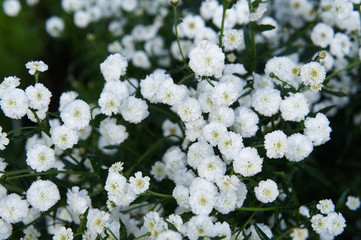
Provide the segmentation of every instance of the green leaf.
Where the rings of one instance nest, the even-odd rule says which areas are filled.
[[[345,204],[347,195],[349,194],[350,188],[347,188],[341,195],[337,201],[336,206],[336,208],[340,208]]]
[[[175,226],[175,225],[168,221],[166,221],[167,225],[168,225],[168,229],[172,230],[173,231],[178,232],[178,230]]]
[[[325,93],[327,93],[335,96],[342,97],[348,96],[349,95],[343,92],[340,92],[332,90],[327,88],[323,88],[322,91]]]
[[[268,31],[276,28],[274,27],[276,26],[271,25],[267,25],[263,24],[262,25],[252,24],[252,30],[256,31],[257,32],[261,32]]]
[[[309,165],[305,164],[303,168],[306,172],[306,173],[323,183],[328,186],[330,185],[330,183],[328,179],[324,176],[324,174],[317,169]]]
[[[108,149],[119,149],[119,145],[106,145],[108,146],[104,146],[103,148]]]
[[[244,39],[246,47],[246,49],[250,57],[252,54],[252,43],[250,35],[248,29],[244,27]]]
[[[252,232],[250,232],[249,235],[248,235],[242,240],[249,240],[252,234]]]
[[[254,8],[258,8],[259,4],[263,1],[261,0],[255,0],[255,1],[251,3],[251,8],[253,9]]]
[[[84,233],[86,227],[87,221],[87,217],[89,210],[89,208],[87,208],[87,209],[83,215],[83,219],[80,221],[78,229],[76,234],[78,234],[79,235]]]
[[[336,107],[338,105],[333,105],[326,107],[320,110],[319,112],[326,114],[332,109]]]
[[[125,226],[120,217],[119,220],[120,225],[119,232],[119,240],[128,240],[126,227]]]
[[[257,225],[257,224],[252,225],[254,226],[257,233],[261,240],[270,240],[270,238],[268,238],[268,237]]]

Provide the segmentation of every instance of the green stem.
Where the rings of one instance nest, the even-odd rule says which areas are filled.
[[[259,148],[264,147],[264,144],[257,144],[259,145],[251,146],[251,147],[255,148]]]
[[[57,117],[55,118],[60,118],[60,115],[54,113],[48,112],[47,114],[50,116]]]
[[[328,85],[327,84],[331,78],[335,77],[337,75],[342,72],[351,68],[360,64],[361,64],[361,61],[358,61],[354,62],[343,68],[335,72],[334,72],[326,77],[324,81],[324,85]]]
[[[36,176],[49,175],[62,174],[66,174],[83,175],[94,175],[95,173],[88,172],[72,171],[65,171],[55,170],[51,170],[47,172],[37,172],[26,174],[10,177],[9,177],[4,180],[12,180],[20,178]]]
[[[221,28],[219,37],[219,41],[220,45],[219,43],[220,48],[223,48],[222,37],[223,39],[224,25],[226,15],[226,11],[228,7],[229,2],[227,1],[229,0],[224,0],[223,3],[223,8],[222,17]]]
[[[35,83],[38,83],[39,77],[39,72],[36,71],[34,75],[35,77]]]
[[[144,234],[138,237],[133,239],[134,240],[135,240],[146,237],[146,236],[150,236],[152,234],[148,233],[145,233],[147,234]]]
[[[192,77],[194,77],[195,74],[193,73],[190,74],[182,78],[177,84],[180,85],[181,84],[186,80]]]
[[[237,210],[246,211],[258,212],[271,211],[282,209],[294,209],[298,207],[292,206],[285,206],[283,207],[268,207],[264,208],[258,207],[259,208],[245,207],[237,208]]]
[[[285,238],[283,237],[285,237],[291,233],[294,229],[299,227],[303,225],[309,221],[309,219],[308,219],[304,221],[300,224],[298,224],[298,225],[291,228],[286,231],[275,239],[276,240],[280,240]]]
[[[173,198],[173,196],[171,195],[164,194],[158,193],[148,190],[144,193],[138,195],[148,195],[161,197],[166,198]]]
[[[256,72],[257,65],[256,61],[257,59],[256,55],[257,56],[256,46],[255,39],[255,33],[252,29],[252,27],[251,27],[250,28],[251,33],[252,49],[253,47],[252,56],[252,66],[253,72]],[[250,23],[250,27],[251,25]]]
[[[187,69],[190,70],[188,65],[185,59],[180,43],[178,32],[177,14],[177,8],[174,4],[173,7],[174,17],[174,21],[175,33],[177,42],[180,53],[183,61],[186,66]]]
[[[8,132],[7,135],[9,135],[17,131],[20,131],[28,129],[38,129],[38,127],[36,126],[29,126],[25,127],[22,127],[14,129]]]
[[[17,174],[29,172],[33,171],[33,169],[22,169],[18,170],[4,172],[0,172],[1,173],[5,175],[6,176],[16,175]]]

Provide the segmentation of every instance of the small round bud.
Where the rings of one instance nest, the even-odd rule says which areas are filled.
[[[275,76],[275,75],[272,71],[269,75],[269,77],[274,78]]]
[[[318,55],[319,58],[322,59],[326,58],[327,55],[326,51],[322,50],[324,51],[320,51]]]
[[[179,0],[170,0],[171,4],[175,6],[179,3]]]
[[[230,53],[226,55],[228,61],[233,63],[233,61],[234,63],[236,59],[236,55],[234,53]]]

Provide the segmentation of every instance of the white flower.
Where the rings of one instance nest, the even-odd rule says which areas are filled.
[[[205,159],[214,155],[214,153],[213,149],[207,142],[203,141],[193,143],[188,149],[187,158],[187,163],[192,167],[195,169],[197,169],[202,160]]]
[[[327,199],[323,200],[320,200],[318,204],[316,206],[317,210],[318,208],[322,214],[328,214],[334,212],[335,206],[332,201],[333,200]]]
[[[114,54],[112,54],[107,57],[104,62],[100,64],[101,73],[103,74],[105,80],[108,81],[115,80],[119,80],[121,76],[125,74],[128,63],[126,59],[118,53]]]
[[[60,112],[63,111],[64,107],[69,103],[76,99],[78,97],[78,93],[77,93],[74,91],[70,91],[66,92],[63,92],[60,97],[59,106],[59,110]]]
[[[48,70],[48,65],[46,64],[42,61],[30,61],[25,64],[26,68],[30,70],[28,71],[30,75],[33,75],[39,72],[44,72]]]
[[[110,145],[117,145],[121,143],[126,139],[127,139],[129,134],[127,133],[126,128],[122,125],[117,125],[116,123],[116,119],[114,118],[107,118],[102,121],[101,121],[100,125],[99,130],[102,136],[107,140]]]
[[[149,59],[147,54],[143,51],[135,51],[132,57],[132,64],[136,67],[142,68],[145,69],[149,69],[151,67],[151,63]]]
[[[257,125],[259,121],[258,115],[250,109],[245,107],[240,107],[236,109],[235,114],[235,121],[233,125],[233,127],[234,131],[240,134],[244,138],[246,138],[254,136],[258,130],[258,125]]]
[[[45,107],[47,108],[50,102],[50,97],[51,99],[52,93],[41,83],[36,83],[35,86],[30,86],[26,88],[25,92],[30,102],[29,103],[29,107],[33,108],[34,109],[40,109]]]
[[[221,192],[226,192],[228,193],[232,192],[236,192],[241,183],[239,179],[236,175],[228,176],[230,175],[226,175],[222,177],[217,179],[216,182],[216,183],[219,188]]]
[[[299,213],[307,218],[311,217],[310,216],[309,208],[308,208],[305,206],[301,206],[299,209]]]
[[[322,48],[326,48],[331,42],[334,36],[334,31],[332,27],[327,24],[320,22],[321,23],[317,23],[313,29],[310,36],[312,41],[315,45],[320,47]]]
[[[165,73],[165,70],[158,69],[153,72],[153,73],[149,75],[144,79],[143,78],[140,82],[140,90],[143,97],[153,103],[157,102],[159,101],[157,93],[160,86],[162,84],[167,81],[173,83],[173,81],[170,76],[170,75]]]
[[[1,99],[4,93],[5,92],[10,89],[14,89],[18,86],[20,85],[20,78],[17,78],[16,76],[13,76],[9,77],[5,77],[1,84],[0,85],[0,97]]]
[[[122,175],[118,173],[114,173],[110,172],[106,180],[104,189],[108,192],[109,196],[111,193],[112,195],[123,194],[126,190],[126,178]]]
[[[217,156],[211,156],[204,159],[199,163],[198,168],[197,168],[199,176],[204,178],[210,181],[214,181],[219,178],[224,176],[224,175],[226,171],[226,164]]]
[[[281,100],[280,92],[278,90],[269,88],[265,88],[263,89],[258,89],[253,92],[252,97],[252,107],[259,113],[265,116],[269,117],[277,113],[279,109],[282,98]]]
[[[332,212],[325,217],[326,219],[327,230],[330,235],[335,236],[339,235],[340,234],[344,231],[344,229],[346,226],[345,220],[342,214],[340,213]]]
[[[60,114],[62,120],[67,127],[78,130],[87,127],[89,124],[91,116],[90,113],[90,108],[88,104],[85,101],[81,100],[75,100],[65,105],[65,106],[63,110]]]
[[[203,138],[211,144],[209,145],[216,146],[222,138],[224,138],[224,137],[227,132],[227,128],[222,124],[221,124],[213,122],[208,124],[203,128]]]
[[[186,224],[186,234],[189,239],[190,240],[196,240],[201,236],[212,236],[213,234],[213,230],[214,226],[210,217],[206,215],[199,215],[192,217]]]
[[[262,223],[256,223],[257,227],[259,227],[262,231],[262,232],[266,234],[266,236],[270,239],[272,239],[273,235],[270,227]],[[246,236],[250,234],[251,232],[251,236],[250,240],[259,240],[260,238],[260,237],[257,232],[254,226],[255,225],[251,225],[245,232]]]
[[[350,54],[352,44],[349,38],[349,36],[343,33],[336,33],[334,38],[333,38],[331,43],[330,46],[330,50],[331,54],[335,56],[337,58],[341,58]]]
[[[183,18],[183,20],[178,26],[178,28],[180,32],[180,34],[184,34],[187,38],[193,39],[199,31],[201,31],[205,26],[204,20],[199,16],[197,15],[187,15],[187,16]]]
[[[0,102],[0,105],[5,115],[6,116],[13,119],[19,119],[23,117],[27,112],[28,108],[28,100],[24,91],[20,89],[14,88],[15,89],[10,89],[5,92],[4,93]]]
[[[20,196],[14,193],[11,194],[5,197],[0,200],[0,216],[2,219],[8,223],[15,223],[19,222],[28,215],[28,203],[26,200],[22,200]]]
[[[182,103],[184,98],[187,96],[187,87],[184,85],[180,85],[174,84],[172,79],[171,78],[167,78],[161,85],[160,83],[157,93],[156,99],[158,99],[158,101],[172,106],[176,106]]]
[[[35,144],[31,149],[27,151],[27,157],[26,161],[27,163],[30,167],[38,172],[46,171],[51,168],[54,167],[55,161],[55,155],[54,150],[44,145],[40,144]]]
[[[258,154],[257,150],[255,148],[247,147],[239,151],[239,153],[234,157],[233,166],[235,172],[240,174],[245,177],[249,177],[254,175],[262,171],[263,158],[261,158]]]
[[[137,124],[144,120],[149,114],[147,102],[143,100],[138,98],[133,97],[135,96],[130,96],[127,100],[126,99],[120,107],[120,112],[124,120],[128,121],[128,122]]]
[[[206,1],[202,1],[200,9],[200,13],[202,17],[206,20],[210,20],[212,18],[215,11],[218,5],[218,1],[214,0],[210,0]]]
[[[197,46],[190,51],[189,56],[190,59],[189,64],[190,68],[194,71],[197,76],[204,76],[209,77],[213,76],[217,78],[221,76],[224,68],[224,64],[225,56],[221,49],[217,45],[206,40],[200,42]]]
[[[276,199],[279,194],[279,191],[277,185],[273,180],[269,179],[264,181],[259,182],[258,187],[257,185],[254,189],[256,197],[260,202],[267,203],[272,202]]]
[[[267,61],[265,68],[265,72],[266,76],[269,76],[272,72],[281,80],[291,83],[294,77],[293,70],[296,66],[296,65],[290,58],[286,57],[274,57]],[[275,83],[281,83],[277,80],[275,80]]]
[[[62,18],[55,16],[53,16],[46,20],[45,26],[46,30],[50,36],[55,37],[59,37],[62,33],[64,30],[65,26],[64,22]]]
[[[326,116],[322,113],[317,113],[316,117],[314,118],[307,117],[304,123],[305,126],[304,133],[311,141],[312,141],[314,146],[318,146],[326,142],[330,139],[330,134],[332,130],[329,126],[329,121]]]
[[[281,130],[277,130],[272,132],[265,135],[264,147],[265,147],[267,155],[267,157],[272,158],[282,158],[287,150],[288,148],[287,137]]]
[[[149,188],[149,184],[150,178],[147,176],[143,177],[142,174],[143,173],[139,171],[135,173],[135,177],[130,177],[129,180],[131,188],[136,194],[140,194],[144,192]]]
[[[175,232],[171,230],[168,230],[164,231],[158,235],[157,240],[181,240],[183,239],[181,234],[177,232]]]
[[[67,203],[72,211],[76,214],[84,214],[87,208],[91,207],[91,200],[88,194],[87,190],[83,189],[79,191],[79,187],[72,187],[72,189],[68,189],[66,196],[67,196]]]
[[[66,228],[63,226],[58,229],[53,237],[53,240],[73,240],[73,233],[71,228]]]
[[[186,139],[188,139],[190,141],[194,141],[197,139],[203,138],[202,137],[202,133],[204,125],[205,127],[206,121],[202,118],[200,118],[194,121],[188,122],[185,123],[185,131]]]
[[[83,28],[87,27],[91,19],[90,20],[90,15],[88,11],[79,10],[74,13],[74,23],[77,27],[82,28]]]
[[[10,144],[9,143],[9,139],[7,137],[7,133],[3,132],[2,133],[2,128],[0,125],[0,150],[4,150],[6,145]]]
[[[186,187],[182,185],[176,185],[172,192],[172,195],[177,202],[177,204],[181,207],[188,209],[190,208],[189,203],[189,189]]]
[[[287,121],[292,121],[299,122],[304,119],[305,116],[309,113],[309,109],[307,99],[302,93],[297,93],[295,94],[290,96],[281,101],[280,108],[281,114],[283,119]]]
[[[219,212],[223,214],[227,214],[235,210],[237,201],[237,194],[234,192],[221,192],[221,193],[217,195],[215,207],[215,209]]]
[[[100,234],[103,232],[104,228],[108,226],[109,224],[110,218],[110,214],[106,212],[98,210],[99,209],[90,209],[88,214],[87,217],[88,220],[86,226],[88,231],[92,234]]]
[[[231,163],[230,162],[239,151],[241,149],[244,147],[242,136],[236,133],[232,132],[227,132],[227,134],[219,141],[218,146],[220,152],[224,155],[224,159],[227,164]]]
[[[166,119],[162,124],[162,126],[163,136],[166,137],[171,136],[169,138],[170,140],[174,141],[178,141],[179,139],[180,138],[182,138],[183,135],[180,127],[179,124],[175,123],[174,123],[168,119]],[[175,137],[176,136],[178,136],[179,138]],[[170,135],[175,135],[173,136]]]
[[[302,134],[298,133],[292,135],[287,138],[288,146],[286,153],[285,151],[285,156],[289,161],[298,162],[304,159],[311,153],[313,149],[313,145],[311,140],[309,138]]]
[[[21,6],[20,1],[16,0],[5,0],[2,5],[5,14],[11,17],[17,16],[20,10],[21,10]]]
[[[220,82],[214,89],[213,93],[211,97],[216,105],[219,106],[227,106],[227,107],[231,105],[236,101],[239,96],[239,92],[237,87],[234,83],[228,82]]]
[[[59,191],[56,185],[52,182],[48,180],[38,180],[34,182],[33,182],[27,191],[27,195],[26,196],[29,203],[35,208],[42,212],[46,211],[51,207],[55,205],[58,200],[60,200],[60,196]]]
[[[316,92],[320,90],[321,89],[323,85],[322,84],[325,79],[326,75],[326,71],[325,69],[320,63],[316,62],[311,62],[307,64],[306,64],[301,67],[301,74],[300,72],[302,82],[307,86],[310,86],[312,90]]]
[[[240,47],[243,45],[244,45],[244,41],[243,32],[242,30],[230,29],[228,29],[224,31],[224,34],[222,38],[222,41],[224,45],[225,50],[227,51],[231,51]]]
[[[307,239],[309,235],[308,230],[307,228],[294,228],[291,234],[290,235],[292,238],[292,240],[305,240]]]
[[[216,122],[222,124],[227,127],[230,127],[233,123],[235,118],[235,114],[233,110],[233,109],[226,107],[218,107],[220,108],[216,108],[210,112],[208,120],[210,122]]]
[[[350,210],[355,211],[360,207],[360,198],[358,197],[352,196],[348,196],[347,198],[346,205]]]
[[[151,173],[154,178],[158,181],[162,181],[165,177],[166,175],[165,168],[165,164],[159,161],[157,161],[157,163],[156,161],[152,167],[151,172]]]
[[[0,239],[8,239],[8,238],[12,233],[12,225],[6,222],[2,219],[0,217]]]
[[[57,126],[51,129],[51,139],[55,146],[62,150],[64,150],[73,147],[78,141],[78,137],[77,132],[73,129],[72,129],[67,126],[63,125],[61,126]]]
[[[176,106],[177,112],[183,122],[195,121],[196,120],[201,117],[201,106],[197,99],[189,97]]]
[[[226,29],[230,29],[234,27],[236,25],[237,21],[237,14],[234,8],[230,8],[226,10],[224,21],[224,28]],[[221,29],[222,24],[223,12],[223,7],[222,5],[218,5],[213,15],[212,21],[215,26],[219,29]]]
[[[104,114],[111,117],[112,113],[116,114],[120,112],[120,108],[121,102],[119,98],[114,94],[110,92],[102,92],[98,101],[98,103],[101,109],[99,110]]]
[[[319,234],[324,233],[327,231],[327,224],[326,217],[320,214],[315,214],[317,215],[312,216],[311,221],[311,225],[314,231]]]

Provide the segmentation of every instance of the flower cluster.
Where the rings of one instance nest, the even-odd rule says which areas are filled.
[[[30,61],[25,65],[35,83],[13,76],[5,77],[0,86],[0,107],[6,117],[15,120],[28,118],[32,123],[6,132],[0,126],[0,150],[10,151],[12,145],[24,139],[24,156],[15,162],[0,157],[0,239],[21,237],[28,240],[42,238],[63,239],[147,239],[151,240],[216,238],[228,240],[286,238],[297,240],[310,238],[333,239],[346,229],[346,221],[341,211],[358,211],[360,204],[357,187],[344,188],[336,206],[328,195],[311,201],[298,193],[300,185],[307,185],[305,173],[328,186],[329,182],[315,166],[319,165],[314,153],[331,140],[332,118],[360,94],[359,82],[361,58],[359,0],[321,1],[317,4],[308,0],[277,0],[271,3],[251,0],[205,0],[189,10],[186,1],[150,0],[116,0],[112,1],[62,0],[61,5],[65,17],[52,16],[45,23],[45,31],[54,39],[71,38],[66,31],[71,21],[94,44],[106,41],[108,48],[102,49],[102,60],[96,63],[98,76],[88,76],[91,83],[96,82],[97,93],[89,97],[81,91],[71,90],[60,93],[60,99],[46,87],[48,80],[41,81],[49,66],[42,61]],[[6,16],[16,16],[21,11],[19,0],[5,0],[2,5]],[[96,29],[105,30],[107,36],[100,40]],[[26,0],[28,5],[36,8],[40,1]],[[54,111],[49,107],[51,100],[58,106]],[[182,20],[176,18],[183,6]]]

